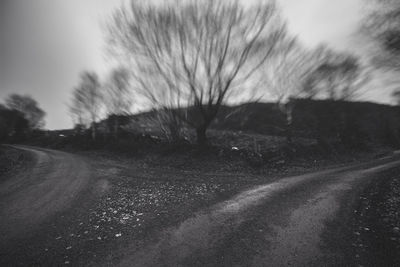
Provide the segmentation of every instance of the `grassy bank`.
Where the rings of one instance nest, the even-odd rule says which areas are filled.
[[[8,146],[0,145],[0,182],[2,181],[12,173],[16,173],[19,170],[27,165],[32,159],[30,155],[29,154],[14,148]]]

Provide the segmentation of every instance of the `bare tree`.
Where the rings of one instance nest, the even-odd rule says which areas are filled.
[[[392,97],[393,97],[396,104],[396,105],[400,106],[400,89],[396,89],[398,90],[394,90],[392,93]]]
[[[70,114],[75,125],[75,128],[79,134],[80,133],[82,132],[80,131],[87,127],[88,121],[88,115],[84,107],[84,102],[83,95],[80,88],[78,87],[74,89],[71,100],[71,103],[68,105]]]
[[[338,54],[329,58],[322,64],[317,67],[314,71],[310,73],[305,81],[305,86],[309,92],[312,92],[312,95],[317,95],[321,97],[326,97],[333,100],[348,100],[356,96],[362,86],[371,78],[369,70],[359,62],[357,58],[351,55],[342,54]]]
[[[373,65],[382,68],[396,71],[400,71],[400,2],[396,0],[371,0],[368,2],[370,7],[367,11],[367,15],[360,25],[361,30],[360,33],[371,40],[376,44],[371,50],[369,54]]]
[[[271,4],[244,9],[237,1],[192,1],[184,3],[176,1],[172,4],[153,6],[132,0],[130,9],[121,9],[116,12],[110,25],[111,43],[114,49],[130,59],[133,66],[136,88],[157,107],[169,113],[171,118],[178,118],[196,130],[198,144],[206,143],[206,131],[216,116],[221,105],[236,98],[248,96],[250,91],[244,89],[254,74],[274,51],[277,43],[284,35],[284,26],[278,22],[275,5]]]
[[[322,56],[327,51],[325,47],[319,47],[315,49],[306,49],[294,38],[288,37],[280,43],[280,50],[275,53],[267,63],[260,69],[259,73],[267,94],[276,101],[278,107],[286,119],[286,129],[285,129],[287,140],[290,143],[292,139],[291,129],[293,113],[296,98],[306,97],[310,97],[314,96],[314,92],[304,85],[307,77],[321,62]]]
[[[6,104],[9,109],[16,110],[22,113],[28,122],[31,129],[41,129],[44,125],[44,118],[46,113],[40,108],[36,100],[34,100],[30,95],[24,95],[12,94],[6,98]]]
[[[120,127],[120,121],[119,117],[125,115],[129,114],[132,106],[132,93],[130,89],[130,75],[129,70],[121,66],[112,70],[107,84],[105,85],[106,87],[105,93],[106,93],[104,101],[106,102],[108,113],[108,119],[113,121],[113,133],[116,138]]]
[[[106,98],[108,113],[112,114],[121,115],[130,113],[130,111],[132,104],[132,95],[129,87],[130,85],[130,75],[129,70],[123,67],[119,67],[112,70],[107,84],[106,85],[106,94],[107,100]]]
[[[81,75],[80,85],[74,90],[73,95],[71,109],[75,114],[81,123],[86,113],[90,120],[90,122],[92,135],[92,139],[95,140],[97,135],[96,126],[96,120],[98,119],[101,106],[103,98],[101,91],[100,83],[97,74],[90,72],[83,72]]]
[[[261,68],[259,72],[267,93],[280,105],[286,103],[290,98],[307,97],[313,96],[315,92],[311,92],[304,88],[304,84],[307,77],[321,62],[322,55],[326,50],[322,47],[315,49],[307,49],[300,44],[295,38],[287,38],[280,46],[280,50]]]

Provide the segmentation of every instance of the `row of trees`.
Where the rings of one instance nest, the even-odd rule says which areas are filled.
[[[244,7],[237,1],[209,1],[205,0],[167,3],[156,5],[133,0],[129,7],[122,7],[116,11],[109,25],[108,33],[110,46],[114,56],[124,63],[129,68],[113,72],[107,84],[101,86],[96,75],[92,73],[82,73],[80,85],[74,90],[71,110],[80,125],[85,119],[90,121],[94,139],[96,135],[95,124],[101,103],[106,103],[108,114],[125,114],[132,103],[130,96],[135,95],[147,101],[149,106],[157,110],[158,117],[167,135],[173,140],[180,139],[182,127],[190,127],[196,131],[198,144],[203,144],[207,141],[206,132],[216,117],[222,105],[260,99],[266,95],[275,99],[280,105],[290,121],[290,105],[285,104],[293,97],[326,98],[337,100],[353,98],[370,77],[369,70],[361,64],[357,58],[351,55],[332,51],[326,47],[306,49],[294,38],[287,33],[286,25],[282,20],[276,5],[271,2],[254,6]]]

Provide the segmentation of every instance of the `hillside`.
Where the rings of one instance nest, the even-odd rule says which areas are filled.
[[[379,144],[393,146],[399,145],[400,115],[400,107],[366,102],[354,102],[318,100],[295,99],[293,105],[291,131],[293,136],[316,139],[323,143],[332,143],[341,142],[350,145],[368,145]],[[222,106],[218,115],[210,128],[216,130],[232,131],[273,136],[285,136],[287,129],[286,115],[283,109],[272,103],[247,103],[242,105],[232,106]],[[126,129],[142,132],[156,133],[158,127],[155,111],[131,115],[126,121]]]

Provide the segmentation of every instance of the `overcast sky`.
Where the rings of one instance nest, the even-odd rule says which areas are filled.
[[[114,7],[118,6],[122,0],[0,0],[0,32],[0,101],[11,93],[30,94],[38,101],[47,114],[46,121],[46,127],[50,129],[57,129],[71,127],[72,125],[67,106],[73,86],[77,84],[79,71],[88,70],[94,70],[101,74],[106,72],[102,26]],[[353,34],[357,29],[362,13],[362,0],[279,0],[289,23],[289,30],[298,35],[301,40],[308,46],[313,46],[323,42],[337,49],[349,49],[356,52],[362,53],[363,45]],[[380,101],[388,101],[388,91],[371,91],[366,97],[372,99]],[[374,80],[372,88],[382,87],[386,78]]]

